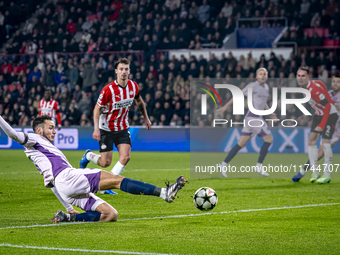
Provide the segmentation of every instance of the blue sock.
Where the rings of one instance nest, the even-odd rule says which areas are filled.
[[[237,143],[230,151],[224,161],[227,163],[229,163],[238,152],[241,148]]]
[[[151,184],[140,181],[127,178],[124,178],[121,183],[120,187],[120,191],[121,190],[128,193],[139,195],[150,195],[159,196],[160,194],[161,188],[159,188]]]
[[[272,143],[265,142],[264,143],[261,148],[260,153],[260,155],[258,159],[258,163],[261,163],[261,165],[268,151],[268,149],[271,144]]]
[[[78,214],[74,214],[75,218],[74,217],[74,221],[99,221],[101,214],[100,212],[94,211],[86,211],[88,212]]]
[[[308,160],[304,166],[304,170],[307,171],[309,170],[310,161]]]

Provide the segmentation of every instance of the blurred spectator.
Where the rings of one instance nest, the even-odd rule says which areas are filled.
[[[82,97],[78,103],[78,109],[82,115],[86,115],[88,116],[90,115],[90,111],[89,106],[91,104],[90,97],[89,99],[85,91],[82,91],[81,93]]]
[[[198,18],[201,24],[205,24],[205,22],[209,19],[210,15],[210,7],[207,2],[207,0],[203,0],[203,1],[202,5],[198,8]]]
[[[42,74],[40,70],[39,70],[37,66],[33,67],[35,68],[30,72],[28,79],[28,81],[32,81],[33,77],[35,77],[37,81],[38,80],[39,80]]]
[[[79,77],[79,71],[77,67],[78,66],[74,66],[72,61],[73,60],[69,59],[68,64],[68,68],[65,73],[68,87],[71,92],[73,92],[78,81]]]
[[[82,89],[86,91],[86,92],[90,92],[91,90],[91,86],[94,85],[98,84],[99,82],[94,64],[92,64],[87,60],[86,60],[84,69],[81,73],[80,71],[80,75],[83,79],[83,85]]]

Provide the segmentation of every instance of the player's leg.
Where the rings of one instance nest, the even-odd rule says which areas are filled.
[[[235,157],[239,150],[243,148],[248,142],[251,138],[251,135],[247,134],[248,135],[241,135],[240,138],[237,143],[230,151],[224,161],[224,162],[228,163]]]
[[[318,149],[316,144],[318,140],[320,137],[320,133],[312,131],[309,136],[308,145],[308,155],[310,164],[310,168],[312,172],[312,176],[311,177],[310,182],[315,182],[319,177],[320,179],[320,174],[317,168],[318,168]]]
[[[267,134],[269,135],[266,135],[262,137],[264,141],[263,145],[261,147],[260,154],[258,159],[258,163],[261,164],[262,164],[268,152],[268,150],[273,141],[271,134]]]
[[[90,150],[87,150],[84,155],[81,161],[80,162],[80,168],[82,168],[86,167],[89,162],[90,161],[97,165],[101,166],[102,167],[106,167],[110,165],[112,161],[112,150],[110,151],[104,151],[100,153],[100,155],[94,153]],[[105,190],[100,193],[112,195],[116,195],[119,193],[114,192],[111,190]]]
[[[115,208],[114,208],[109,204],[105,202],[105,203],[100,204],[95,210],[101,214],[99,221],[103,222],[116,221],[117,221],[118,217],[118,213]]]
[[[130,160],[131,144],[130,132],[129,129],[125,129],[116,134],[114,141],[116,147],[118,151],[119,157],[119,159],[115,165],[112,169],[111,172],[116,175],[121,175],[124,170],[126,165],[129,161]]]
[[[293,182],[298,182],[305,174],[310,168],[310,163],[309,158],[302,168],[300,168],[300,171],[295,174],[292,179]],[[323,150],[323,146],[322,143],[321,143],[318,150],[318,161],[323,158],[324,154]]]
[[[101,138],[100,142],[99,140],[100,155],[98,154],[93,153],[91,150],[87,150],[81,159],[79,167],[82,168],[86,168],[87,165],[90,161],[97,165],[101,166],[102,167],[107,167],[111,165],[112,159],[112,155],[114,139],[114,132],[110,132],[102,130],[100,130]]]
[[[264,124],[258,127],[253,127],[254,132],[265,141],[261,147],[259,157],[255,168],[256,172],[264,176],[269,176],[269,174],[263,170],[262,164],[268,152],[268,150],[273,141],[272,137],[271,132],[267,124],[263,119],[262,122]]]
[[[111,165],[112,159],[112,150],[110,151],[104,151],[99,153],[101,154],[96,154],[92,152],[92,151],[88,149],[84,154],[80,162],[79,167],[82,168],[86,168],[87,164],[91,161],[93,163],[102,167],[107,167]]]
[[[332,163],[332,159],[333,155],[331,146],[330,139],[324,139],[323,137],[322,141],[323,145],[322,147],[324,154],[324,164],[320,167],[323,174],[317,181],[317,183],[328,183],[332,180],[331,179],[329,168]]]
[[[226,169],[228,164],[236,155],[240,149],[244,147],[251,138],[251,134],[247,134],[249,133],[241,135],[240,138],[236,145],[230,150],[226,158],[221,163],[217,164],[217,166],[220,170],[220,174],[221,173],[223,177],[227,178]]]
[[[130,159],[131,145],[129,144],[118,144],[117,146],[119,157],[119,159],[115,165],[112,169],[111,172],[116,175],[121,175],[124,170],[126,165],[129,161]]]
[[[259,157],[255,167],[255,171],[260,174],[264,176],[269,176],[269,174],[263,170],[262,164],[268,152],[268,150],[273,141],[272,136],[268,127],[269,134],[267,134],[263,132],[258,135],[263,138],[264,142],[262,146],[261,147]]]
[[[97,161],[99,166],[104,167],[104,168],[110,166],[112,162],[112,154],[113,154],[112,150],[110,151],[108,151],[100,152],[100,156]]]
[[[251,138],[254,133],[254,131],[252,127],[248,125],[245,125],[242,129],[240,138],[237,143],[229,152],[226,158],[221,163],[217,164],[217,168],[218,168],[222,176],[226,178],[227,176],[226,172],[228,164],[236,155],[241,148],[245,147],[248,142]],[[246,123],[248,123],[248,117],[246,117],[244,121]]]
[[[179,177],[174,184],[170,185],[168,184],[166,188],[161,188],[151,184],[131,179],[118,175],[114,175],[106,171],[98,169],[69,169],[71,170],[62,171],[55,180],[56,187],[60,195],[65,201],[69,201],[72,205],[77,206],[86,211],[85,213],[77,214],[68,214],[58,210],[51,221],[55,223],[57,222],[72,221],[116,221],[118,216],[117,211],[103,200],[91,193],[96,192],[101,189],[119,189],[125,192],[138,195],[149,195],[161,197],[161,198],[170,203],[174,201],[179,190],[183,188],[186,182],[183,176]]]
[[[61,222],[84,221],[102,221],[100,222],[116,221],[118,217],[118,212],[110,205],[100,198],[91,193],[83,194],[72,198],[72,205],[76,206],[86,211],[87,212],[76,214],[71,214],[65,213],[59,209],[54,216],[51,221],[54,223]]]
[[[105,189],[119,189],[125,192],[136,195],[148,195],[160,197],[167,202],[173,202],[179,190],[182,189],[186,182],[183,176],[180,176],[176,181],[176,182],[171,185],[167,184],[167,188],[161,188],[151,184],[136,180],[128,178],[118,175],[114,175],[111,173],[102,170],[100,177],[99,188],[100,190]]]
[[[331,181],[330,170],[332,162],[333,154],[331,144],[332,137],[335,130],[335,125],[337,121],[338,117],[337,114],[331,114],[329,117],[324,130],[323,131],[322,136],[322,140],[324,155],[324,163],[321,168],[322,173],[323,171],[323,176],[317,180],[317,183],[328,183]]]
[[[116,175],[106,171],[98,169],[87,169],[72,169],[63,171],[55,178],[55,185],[58,191],[63,198],[72,198],[77,197],[91,193],[96,193],[101,190],[114,189],[119,189],[125,192],[138,195],[148,195],[159,196],[168,202],[172,202],[178,192],[186,183],[183,176],[179,177],[173,185],[167,185],[167,188],[160,188],[148,183],[123,177],[124,176]],[[84,210],[89,210],[94,208],[85,207]]]
[[[300,170],[292,179],[293,182],[298,182],[305,174],[309,169],[310,167],[310,161],[308,160],[304,166],[304,167],[300,169]],[[337,144],[340,139],[340,127],[336,126],[334,133],[333,133],[331,141],[330,140],[331,147],[333,147]],[[318,152],[318,160],[322,159],[324,155],[324,153],[322,141],[321,141]]]
[[[52,219],[52,222],[75,221],[113,221],[117,220],[117,211],[103,200],[92,193],[99,191],[99,183],[102,170],[98,169],[69,169],[61,172],[55,179],[55,186],[59,194],[64,201],[80,208],[87,212],[83,213],[77,214],[71,214],[65,213],[60,210],[59,209]]]
[[[315,182],[320,176],[320,174],[317,168],[318,168],[318,153],[317,142],[320,137],[321,133],[317,131],[315,131],[315,128],[321,123],[322,117],[323,116],[314,115],[312,121],[311,131],[309,135],[308,144],[308,155],[310,164],[310,168],[312,172],[312,176],[311,177],[310,182]]]

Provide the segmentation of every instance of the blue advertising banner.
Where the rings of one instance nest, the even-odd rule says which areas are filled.
[[[137,127],[130,127],[130,131],[132,146],[132,151],[169,151],[190,152],[190,128],[152,128],[150,131],[145,128]],[[99,150],[99,143],[92,138],[93,128],[87,127],[79,127],[77,128],[62,128],[59,132],[57,129],[54,143],[57,148],[64,150],[84,150],[88,149],[95,150]],[[23,149],[23,146],[12,140],[0,129],[0,149]],[[24,132],[26,133],[33,132],[32,128],[22,128],[15,128],[16,131]]]
[[[191,128],[191,151],[198,152],[229,152],[232,147],[235,146],[241,135],[241,128],[212,128]],[[269,152],[276,153],[308,153],[308,141],[310,129],[309,127],[291,128],[277,128],[270,128],[273,138],[273,143],[269,148]],[[263,139],[254,135],[244,148],[239,151],[241,153],[258,153],[263,143]],[[338,144],[333,147],[333,153],[340,153],[340,144]]]
[[[281,32],[283,29],[283,27],[274,27],[272,28],[241,28],[237,30],[237,47],[240,48],[272,48],[272,43],[277,37]]]
[[[191,151],[200,152],[228,152],[237,142],[241,134],[241,128],[190,128],[152,128],[150,131],[140,127],[131,127],[130,130],[132,145],[132,151],[170,151],[187,152]],[[269,152],[276,153],[307,153],[308,143],[308,139],[310,128],[307,127],[303,128],[271,128],[274,142],[269,149]],[[63,128],[57,132],[55,139],[55,144],[59,149],[66,150],[84,150],[88,149],[95,150],[99,150],[99,143],[92,138],[93,128],[85,127],[77,128]],[[0,129],[0,149],[24,149],[21,145],[11,139]],[[241,153],[258,153],[262,145],[263,141],[260,137],[254,136],[243,149],[240,150]],[[32,129],[28,128],[15,128],[15,130],[28,133],[33,132]],[[333,153],[340,153],[340,144],[333,146]]]

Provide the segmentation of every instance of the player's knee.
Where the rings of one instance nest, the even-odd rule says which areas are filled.
[[[245,147],[246,143],[242,142],[238,142],[237,144],[242,148]]]
[[[117,221],[118,217],[118,212],[114,209],[112,207],[112,210],[107,211],[104,213],[102,213],[100,221],[104,222]]]
[[[108,217],[108,221],[117,221],[118,217],[118,213],[115,209],[111,211]]]
[[[102,167],[107,167],[111,165],[112,159],[103,157],[100,157],[98,161],[98,165]]]
[[[272,142],[273,144],[273,139],[271,137],[267,139],[264,141],[271,144]]]
[[[128,156],[124,156],[120,158],[120,162],[124,165],[125,165],[129,162],[130,158],[130,155],[126,155]]]
[[[101,167],[109,167],[111,164],[111,160],[105,160],[103,166]]]
[[[317,139],[316,141],[313,139],[309,139],[308,142],[308,146],[315,146],[317,142]]]

